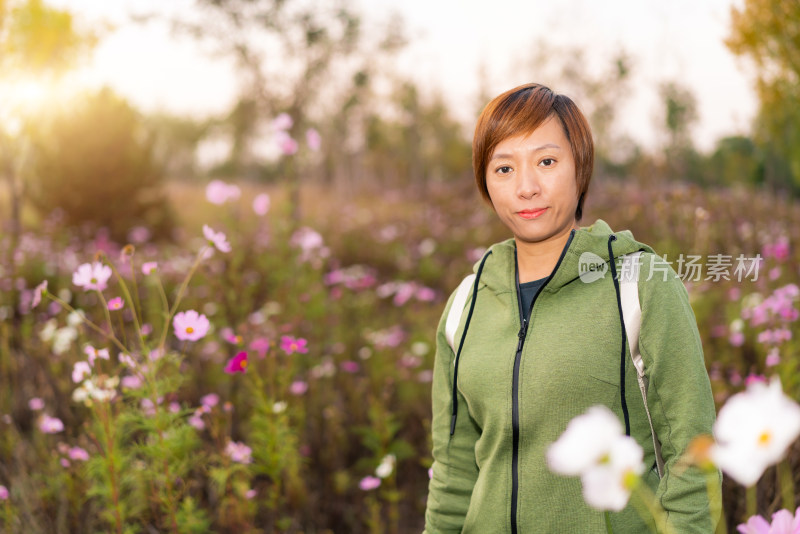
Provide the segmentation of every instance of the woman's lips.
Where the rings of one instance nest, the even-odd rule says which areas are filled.
[[[527,209],[518,211],[517,214],[524,219],[530,220],[538,218],[546,212],[547,208],[542,208],[540,209]]]

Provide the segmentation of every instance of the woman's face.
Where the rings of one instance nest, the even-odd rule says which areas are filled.
[[[501,220],[512,232],[518,243],[538,243],[563,236],[573,228],[578,200],[575,165],[570,144],[557,117],[552,116],[530,134],[511,137],[504,140],[496,146],[486,170],[487,189],[494,208]]]

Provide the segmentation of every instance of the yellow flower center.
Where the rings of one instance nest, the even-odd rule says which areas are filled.
[[[186,333],[188,334],[192,334],[194,331],[193,327],[187,327],[186,329]]]
[[[767,446],[771,442],[772,436],[770,432],[768,431],[763,431],[765,432],[761,433],[758,439],[758,444],[761,446]]]
[[[242,360],[240,363],[241,368],[246,368],[248,364],[247,360]]]

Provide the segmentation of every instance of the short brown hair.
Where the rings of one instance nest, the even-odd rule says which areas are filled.
[[[577,188],[579,192],[579,199],[575,216],[578,221],[582,218],[583,205],[592,175],[594,152],[591,129],[585,117],[574,102],[567,96],[555,93],[546,86],[530,83],[512,89],[498,96],[488,103],[478,119],[473,140],[473,170],[478,188],[485,200],[492,205],[486,183],[486,170],[493,151],[499,143],[510,137],[531,133],[553,115],[558,117],[570,145],[575,163]]]

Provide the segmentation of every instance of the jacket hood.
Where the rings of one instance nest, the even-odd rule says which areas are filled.
[[[573,230],[559,262],[543,290],[553,292],[579,278],[581,273],[581,257],[586,253],[592,253],[583,257],[583,262],[600,263],[608,264],[609,260],[608,244],[611,236],[615,236],[611,243],[614,258],[637,251],[654,252],[651,247],[636,240],[629,230],[614,232],[605,221],[599,219],[591,225]],[[492,252],[487,259],[480,281],[494,292],[515,291],[515,250],[516,246],[514,237],[491,246],[487,253]],[[481,261],[477,261],[474,268],[476,272]],[[606,275],[610,272],[610,267]]]

